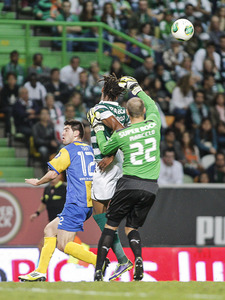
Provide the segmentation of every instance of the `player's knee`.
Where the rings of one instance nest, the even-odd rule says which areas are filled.
[[[127,237],[131,231],[136,230],[138,230],[130,227],[125,227],[125,233]]]
[[[64,252],[65,246],[66,246],[64,242],[59,240],[58,242],[57,240],[57,247],[60,251]]]

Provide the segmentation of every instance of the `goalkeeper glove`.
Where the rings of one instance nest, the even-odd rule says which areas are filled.
[[[135,78],[128,76],[124,76],[120,78],[118,85],[123,88],[130,90],[134,95],[137,95],[141,90],[142,92],[142,89]]]
[[[95,132],[96,134],[99,131],[104,131],[104,125],[103,125],[100,117],[100,113],[97,111],[95,112],[94,108],[93,108],[89,110],[87,114],[87,119],[89,122],[91,126]]]

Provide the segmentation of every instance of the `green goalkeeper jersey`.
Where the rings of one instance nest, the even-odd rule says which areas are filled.
[[[146,110],[146,119],[142,122],[136,123],[126,128],[114,132],[110,139],[106,141],[103,131],[97,132],[97,136],[98,144],[102,154],[107,155],[114,152],[118,149],[122,150],[124,156],[123,169],[123,175],[135,176],[144,179],[149,179],[154,180],[158,179],[160,168],[160,137],[161,121],[158,109],[155,103],[145,92],[142,91],[137,94],[144,102]]]
[[[128,125],[130,122],[129,118],[124,107],[122,107],[117,103],[119,102],[107,101],[103,101],[103,100],[98,103],[100,104],[95,105],[94,110],[99,112],[101,116],[101,120],[107,119],[111,116],[115,116],[115,117],[124,127]],[[94,130],[91,127],[91,141],[94,152],[95,158],[96,161],[100,160],[104,157],[101,152],[99,148]],[[105,136],[107,140],[113,133],[112,129],[104,125],[104,136]]]

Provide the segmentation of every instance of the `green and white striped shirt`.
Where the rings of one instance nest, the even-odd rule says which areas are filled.
[[[101,100],[94,108],[96,112],[97,111],[100,112],[101,116],[101,120],[107,119],[111,116],[115,116],[115,117],[125,128],[130,122],[129,118],[126,113],[126,109],[118,104],[118,102],[109,101],[105,101]],[[101,160],[104,156],[102,155],[98,145],[95,133],[93,129],[91,129],[91,141],[94,152],[95,158],[97,161]],[[104,134],[107,139],[109,139],[113,132],[112,129],[104,125],[105,129]]]

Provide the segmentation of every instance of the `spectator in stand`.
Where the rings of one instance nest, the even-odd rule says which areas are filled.
[[[9,72],[7,75],[7,83],[6,83],[1,91],[0,98],[0,108],[1,112],[3,112],[5,116],[4,118],[5,126],[5,137],[11,134],[11,118],[13,109],[13,105],[14,105],[18,96],[18,90],[19,88],[17,84],[17,79],[15,73]]]
[[[195,23],[196,19],[194,16],[194,7],[191,3],[187,2],[184,9],[184,14],[180,16],[180,18],[184,18],[188,19],[193,25]]]
[[[130,5],[129,1],[123,0],[115,0],[113,3],[114,8],[116,17],[118,18],[120,22],[121,28],[123,28],[123,30],[126,30],[128,27],[128,22],[131,17],[132,13],[131,5]]]
[[[162,12],[159,12],[159,14],[154,14],[151,8],[149,8],[147,0],[140,0],[138,3],[138,8],[135,12],[134,10],[133,13],[129,21],[128,26],[130,28],[136,27],[138,23],[139,28],[137,29],[140,29],[140,26],[144,23],[150,23],[153,28],[155,26],[153,25],[158,25],[161,20],[162,20],[164,15],[163,14]]]
[[[178,79],[179,79],[184,76],[188,74],[190,74],[195,78],[196,82],[199,82],[202,78],[201,74],[192,70],[192,61],[191,57],[188,56],[184,58],[184,59],[180,65],[176,65],[175,69],[176,75],[174,76]]]
[[[197,51],[194,56],[193,67],[194,71],[201,72],[203,72],[203,65],[204,61],[206,58],[210,58],[213,62],[214,61],[215,65],[219,71],[221,62],[220,56],[215,50],[215,45],[212,41],[208,42],[205,49],[202,48]]]
[[[217,140],[216,131],[212,126],[211,120],[208,118],[203,118],[201,123],[200,127],[196,129],[195,134],[195,143],[197,146],[200,152],[200,156],[201,158],[206,155],[211,154],[215,154],[217,151]]]
[[[211,17],[209,28],[209,33],[210,39],[215,45],[217,51],[219,50],[220,42],[220,38],[224,33],[224,31],[220,30],[220,20],[218,16],[215,15]]]
[[[222,79],[220,73],[216,67],[214,61],[208,58],[204,60],[203,65],[203,73],[200,75],[204,78],[211,75],[213,76],[216,82],[221,82]]]
[[[173,150],[175,154],[175,159],[182,162],[183,160],[184,162],[184,155],[182,151],[180,142],[177,140],[176,139],[174,131],[172,128],[167,128],[165,131],[164,139],[162,140],[161,141],[160,146],[160,150],[161,154],[163,154],[165,150],[169,148],[173,148]]]
[[[225,6],[224,4],[218,9],[218,13],[217,14],[219,18],[219,24],[220,30],[224,32],[225,30]]]
[[[203,171],[203,173],[202,171],[198,177],[198,181],[196,182],[201,183],[205,183],[206,184],[210,182],[209,180],[209,176],[207,172],[205,171]]]
[[[203,82],[203,88],[206,95],[206,104],[209,106],[213,106],[214,101],[216,94],[220,92],[224,93],[225,90],[224,89],[222,85],[218,84],[215,83],[215,80],[212,74],[204,77]]]
[[[205,103],[205,94],[203,90],[197,90],[194,94],[194,102],[191,103],[189,107],[187,112],[186,119],[187,128],[191,129],[189,130],[195,129],[199,127],[201,123],[203,118],[205,118],[209,117],[209,111],[207,106]]]
[[[94,42],[81,42],[81,45],[82,51],[87,52],[98,52],[99,50],[99,45],[97,41],[92,41]],[[88,29],[84,35],[84,37],[89,38],[98,38],[99,36],[99,28],[94,26]],[[105,43],[103,45],[103,49],[104,55],[109,55],[111,51],[111,47]],[[109,40],[109,36],[107,32],[105,31],[103,31],[103,38],[108,41]],[[96,20],[91,20],[94,21]]]
[[[214,127],[218,125],[220,121],[225,122],[225,97],[224,93],[219,93],[215,96],[214,101],[214,105],[210,107],[210,115],[212,123],[212,124]]]
[[[62,103],[58,101],[56,103],[55,100],[54,95],[50,93],[48,93],[45,98],[46,108],[48,109],[50,117],[51,122],[55,125],[55,123],[56,125],[58,120],[63,114],[63,107]]]
[[[171,0],[173,1],[168,1],[168,8],[171,12],[171,13],[175,19],[181,18],[181,17],[184,13],[185,7],[186,9],[185,2],[186,1],[180,0]]]
[[[68,1],[70,0],[65,0],[67,1],[63,1],[62,6],[62,13],[60,14],[56,17],[56,21],[76,22],[79,21],[79,17],[70,13],[71,5],[72,4]],[[79,26],[67,26],[66,28],[67,38],[74,38],[79,36],[82,30],[83,29]],[[71,41],[67,41],[67,51],[73,51],[73,49],[76,49],[77,50],[79,46],[79,43],[77,42]],[[61,25],[58,25],[55,33],[60,36],[62,34],[63,28]],[[61,45],[61,41],[60,43],[56,43],[57,45]]]
[[[94,10],[94,5],[93,1],[89,0],[88,1],[84,1],[82,4],[83,8],[79,18],[80,21],[85,22],[100,21],[100,17],[96,15],[95,8]],[[87,31],[87,28],[84,28],[82,31],[83,33]]]
[[[83,0],[70,0],[71,5],[70,12],[71,14],[78,15],[78,17],[81,13],[83,8],[81,4],[82,4]]]
[[[110,26],[110,27],[119,31],[121,31],[122,30],[119,19],[116,16],[114,8],[112,3],[110,2],[105,2],[104,7],[103,5],[103,10],[101,18],[101,21],[105,23]],[[109,40],[110,42],[114,42],[115,38],[115,36],[110,34],[109,36]]]
[[[12,72],[16,74],[17,78],[17,82],[18,86],[21,86],[23,84],[24,80],[24,71],[23,67],[19,64],[19,52],[15,50],[10,53],[10,62],[4,66],[3,66],[2,70],[2,74],[3,82],[6,83],[7,78],[7,74],[10,72]]]
[[[169,71],[165,69],[163,64],[156,64],[155,69],[155,76],[161,81],[162,87],[163,90],[167,90],[170,96],[171,96],[172,91],[175,85],[175,81],[173,81],[171,75]]]
[[[161,185],[178,184],[182,184],[183,182],[183,174],[184,176],[182,164],[179,161],[175,160],[175,153],[173,149],[169,148],[164,150],[163,155],[161,160],[160,175],[159,173],[158,184]]]
[[[40,112],[40,121],[35,124],[32,128],[32,133],[34,140],[34,144],[37,150],[41,155],[42,165],[44,171],[46,167],[46,162],[49,160],[50,154],[56,153],[59,147],[59,144],[55,136],[54,126],[52,122],[50,120],[50,116],[48,108],[42,108]]]
[[[94,99],[94,98],[91,87],[88,83],[88,71],[84,70],[79,74],[80,80],[78,81],[80,81],[79,85],[76,86],[75,90],[79,92],[82,96],[82,98],[85,104],[89,108],[93,107],[94,103],[100,99]]]
[[[45,87],[48,93],[52,93],[54,95],[55,101],[59,101],[64,104],[68,102],[69,94],[69,90],[67,84],[61,81],[60,80],[60,69],[58,68],[54,68],[51,70],[50,77],[50,81],[46,83]]]
[[[186,132],[187,130],[186,124],[186,120],[184,116],[177,115],[174,120],[171,127],[173,130],[177,141],[178,140],[180,143],[182,140],[184,132]]]
[[[141,48],[135,44],[129,41],[127,41],[126,44],[126,51],[137,56],[141,58],[145,57],[142,55]],[[141,64],[140,62],[135,59],[131,58],[127,56],[127,61],[128,63],[132,68],[136,68],[140,66]],[[136,28],[130,28],[128,31],[128,35],[132,38],[136,40],[138,39],[137,32],[138,34],[138,29]],[[151,51],[151,49],[149,54],[148,52],[146,57],[148,57],[150,55]]]
[[[170,42],[171,38],[171,29],[173,22],[173,16],[172,11],[168,10],[167,9],[164,13],[164,17],[159,24],[160,33],[160,37],[166,44],[168,46]]]
[[[162,54],[164,50],[164,41],[160,39],[153,34],[155,34],[152,27],[150,23],[144,23],[141,25],[140,32],[138,35],[138,40],[143,43],[149,46],[154,52],[154,56],[157,63],[162,63]],[[148,53],[147,50],[143,49],[141,49],[141,52],[144,57],[148,56],[149,55],[145,53]]]
[[[57,16],[60,12],[61,2],[61,0],[39,0],[38,2],[36,1],[33,12],[36,19],[50,22],[54,21]]]
[[[114,73],[118,79],[119,78],[122,77],[124,74],[124,72],[121,61],[116,57],[117,58],[113,58],[112,62],[111,62],[109,74],[113,75],[112,74]]]
[[[43,55],[40,53],[35,53],[33,56],[33,65],[28,68],[28,76],[33,73],[36,73],[37,77],[37,78],[41,83],[45,83],[46,81],[50,79],[50,73],[51,69],[48,67],[43,65]]]
[[[150,77],[154,78],[155,77],[154,66],[154,62],[153,57],[149,56],[147,57],[145,57],[144,60],[143,64],[135,70],[134,75],[139,84],[143,84],[142,83],[147,76]]]
[[[223,83],[224,89],[225,87],[225,35],[222,35],[220,38],[220,47],[219,52],[221,64],[220,73],[222,79],[221,80]]]
[[[38,81],[37,74],[35,73],[31,73],[29,76],[29,81],[26,82],[24,86],[25,87],[27,88],[29,94],[29,98],[33,101],[35,101],[39,106],[41,108],[45,106],[45,99],[47,92],[43,84],[42,84]]]
[[[204,31],[202,24],[199,20],[197,20],[193,23],[194,27],[194,34],[192,38],[185,44],[185,51],[193,58],[197,50],[198,50],[205,47],[205,40],[209,40],[209,35],[205,32]]]
[[[64,123],[66,120],[75,119],[75,109],[73,104],[67,103],[65,106],[65,110],[64,115],[61,115],[57,121],[54,128],[55,130],[55,134],[56,138],[59,143],[62,143],[62,134],[64,126],[65,126]]]
[[[168,91],[165,89],[163,89],[162,84],[159,78],[155,78],[150,80],[149,89],[151,97],[158,103],[163,112],[163,113],[168,114],[169,112],[169,105],[170,99]]]
[[[71,95],[68,103],[73,105],[74,106],[76,119],[77,120],[83,123],[87,123],[89,125],[86,118],[87,112],[86,106],[83,102],[82,95],[78,92],[76,91],[71,94],[73,95]]]
[[[215,163],[210,166],[207,170],[208,176],[209,174],[210,183],[225,183],[225,157],[224,153],[219,152],[215,154]]]
[[[217,136],[218,150],[219,152],[223,152],[225,155],[225,122],[221,121],[220,121],[217,126],[216,129]]]
[[[171,42],[171,47],[163,53],[163,61],[165,65],[165,66],[168,70],[172,71],[172,74],[174,74],[175,68],[176,66],[181,64],[183,62],[184,58],[188,56],[187,52],[184,51],[183,48],[178,40],[174,39],[172,39]]]
[[[102,82],[99,82],[99,80],[103,78],[102,74],[100,72],[100,68],[98,62],[91,62],[89,70],[88,80],[88,84],[93,87],[93,86],[97,86],[96,85],[100,87],[101,89],[103,86]]]
[[[187,131],[183,133],[181,144],[183,153],[184,153],[184,162],[183,166],[184,170],[184,174],[186,174],[194,178],[199,175],[200,175],[200,173],[203,169],[202,164],[201,166],[200,160],[199,151],[196,145],[195,146],[193,142],[193,138],[188,131],[187,133]]]
[[[194,7],[194,15],[196,19],[198,19],[205,24],[209,21],[211,13],[211,4],[209,0],[188,0],[187,2],[192,4]]]
[[[76,87],[80,83],[79,78],[79,74],[84,70],[81,66],[80,68],[80,58],[77,56],[72,56],[70,60],[70,65],[64,66],[60,71],[60,80],[66,84],[68,85],[69,89],[72,89]]]
[[[195,81],[191,74],[187,74],[181,78],[180,79],[177,84],[172,93],[172,97],[170,103],[170,112],[176,115],[181,115],[185,116],[187,112],[189,105],[194,101],[193,92],[193,87],[195,83]]]
[[[30,137],[32,133],[32,127],[37,121],[38,115],[40,110],[38,105],[36,103],[29,99],[29,94],[27,88],[23,87],[19,87],[19,95],[18,99],[14,105],[13,106],[13,112],[14,122],[16,127],[16,131],[25,135],[26,139],[24,140],[28,143]]]

